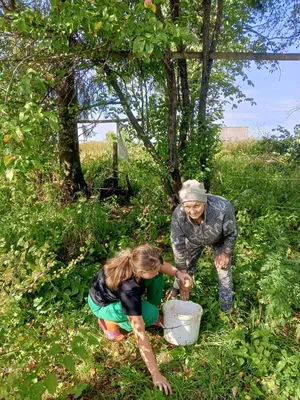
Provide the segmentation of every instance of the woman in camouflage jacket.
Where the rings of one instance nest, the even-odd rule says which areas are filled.
[[[219,296],[221,303],[222,311],[229,311],[232,304],[232,285],[231,256],[233,252],[238,234],[237,224],[233,207],[229,201],[219,196],[207,194],[202,184],[195,180],[189,180],[184,182],[181,190],[179,193],[180,203],[174,211],[172,219],[171,238],[176,268],[183,272],[187,272],[193,277],[199,259],[205,245],[212,245],[214,256],[214,264],[217,271],[219,284]],[[175,280],[171,295],[172,297],[176,297],[180,293],[181,300],[188,300],[191,287],[186,287]]]

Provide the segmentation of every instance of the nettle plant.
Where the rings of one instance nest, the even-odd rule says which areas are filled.
[[[289,319],[292,315],[295,309],[300,308],[300,270],[299,257],[293,256],[288,257],[288,248],[277,247],[279,248],[274,248],[274,252],[268,254],[264,263],[261,269],[261,277],[258,283],[259,287],[258,295],[260,303],[265,305],[266,319],[271,326],[282,325],[286,324]]]
[[[299,379],[300,375],[299,369],[300,359],[296,346],[291,343],[289,348],[284,348],[287,339],[281,335],[275,334],[265,327],[255,327],[253,330],[237,326],[230,335],[233,345],[231,349],[231,355],[235,358],[240,370],[239,376],[243,379],[243,388],[247,388],[249,395],[245,395],[244,399],[261,398],[275,398],[275,396],[281,399],[298,398],[300,391]]]
[[[86,313],[85,311],[67,314],[64,318],[43,318],[38,317],[27,323],[17,331],[17,335],[4,329],[0,332],[0,336],[3,341],[3,349],[1,362],[2,376],[2,382],[0,390],[0,398],[27,400],[41,400],[45,395],[50,396],[61,391],[62,381],[65,391],[61,398],[65,398],[67,394],[74,394],[76,399],[88,385],[79,378],[84,374],[84,370],[92,367],[92,351],[100,346],[99,340],[90,329],[80,327],[76,329],[75,324],[83,323]],[[70,379],[72,383],[69,385]]]

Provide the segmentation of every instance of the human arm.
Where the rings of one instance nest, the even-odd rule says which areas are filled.
[[[142,316],[128,316],[128,318],[133,330],[141,356],[147,367],[152,377],[153,383],[155,386],[164,391],[166,395],[172,393],[171,386],[167,380],[160,372],[154,355],[152,349],[151,345],[145,331],[145,327],[144,322]]]
[[[182,285],[185,287],[192,287],[193,285],[193,281],[191,277],[187,272],[186,270],[179,270],[167,262],[163,262],[163,264],[160,270],[163,273],[169,276],[173,276],[177,278],[180,282],[180,285]]]

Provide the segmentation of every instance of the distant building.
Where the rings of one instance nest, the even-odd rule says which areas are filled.
[[[248,133],[248,127],[244,126],[240,127],[226,127],[222,128],[220,136],[220,139],[226,141],[246,140],[249,138]]]

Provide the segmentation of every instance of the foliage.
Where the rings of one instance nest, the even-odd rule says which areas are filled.
[[[192,177],[202,182],[209,176],[209,181],[213,181],[216,172],[215,167],[215,155],[219,149],[220,142],[219,141],[219,127],[213,124],[205,127],[202,132],[196,133],[193,135],[186,147],[185,153],[183,157],[185,161],[182,170],[183,175],[186,180]],[[204,155],[199,158],[199,154]]]
[[[255,101],[245,96],[235,84],[235,77],[240,76],[253,86],[243,69],[249,63],[237,60],[214,62],[207,72],[200,60],[190,60],[186,67],[176,60],[166,61],[173,51],[202,51],[204,46],[203,26],[207,23],[210,37],[208,45],[210,51],[278,51],[286,48],[297,41],[297,5],[292,1],[281,2],[274,0],[263,3],[251,0],[225,1],[218,7],[219,2],[210,2],[210,20],[203,21],[204,4],[193,1],[169,2],[156,2],[150,9],[140,1],[99,0],[53,1],[36,4],[6,0],[1,3],[0,41],[1,57],[0,117],[3,128],[0,139],[0,171],[5,172],[11,181],[15,175],[24,175],[31,168],[43,169],[45,163],[51,170],[51,161],[60,159],[60,172],[74,181],[72,188],[88,192],[80,170],[76,121],[102,113],[117,120],[125,113],[135,128],[129,127],[132,136],[142,142],[153,158],[165,185],[166,195],[177,193],[181,175],[190,175],[189,165],[197,165],[197,170],[208,181],[213,179],[213,165],[216,146],[216,131],[209,126],[210,122],[221,118],[224,104],[229,102],[236,108],[241,101]],[[201,122],[207,126],[205,133],[199,124],[199,114],[204,101],[207,120]],[[201,99],[202,78],[209,80],[209,86]],[[56,174],[59,163],[55,163]]]
[[[278,154],[285,160],[291,162],[293,166],[298,165],[300,158],[300,125],[296,125],[294,128],[294,133],[290,133],[288,130],[281,126],[279,126],[275,129],[272,130],[278,133],[268,137],[263,137],[260,142],[259,146],[262,152],[266,153],[267,152],[274,155]]]
[[[279,240],[275,244],[274,249],[274,253],[269,255],[261,269],[261,277],[259,281],[260,290],[259,295],[261,303],[266,305],[266,319],[271,325],[284,324],[286,323],[293,313],[293,309],[297,309],[300,305],[300,296],[299,263],[299,259],[294,259],[288,256],[289,249],[285,247],[286,252],[283,252]]]
[[[101,391],[107,399],[160,399],[163,395],[154,387],[136,348],[134,336],[129,334],[127,342],[119,344],[107,342],[97,329],[97,323],[85,302],[93,276],[105,259],[119,249],[145,242],[153,243],[161,248],[165,259],[172,262],[169,235],[171,210],[165,202],[158,175],[149,155],[137,144],[129,148],[130,163],[121,163],[120,168],[130,176],[137,193],[130,204],[122,205],[113,197],[100,204],[96,198],[88,201],[84,197],[71,204],[59,204],[59,188],[49,181],[30,180],[30,184],[2,181],[0,203],[2,215],[1,250],[1,381],[0,398],[15,399],[85,398],[96,399]],[[217,179],[214,183],[213,192],[225,196],[235,204],[240,233],[233,261],[235,307],[231,314],[220,313],[216,272],[211,266],[213,256],[210,248],[206,249],[199,263],[191,299],[201,304],[204,310],[201,322],[199,341],[192,347],[176,347],[165,342],[156,328],[149,330],[149,337],[161,369],[171,382],[173,390],[172,399],[213,399],[218,398],[251,400],[260,398],[289,400],[300,398],[299,351],[300,326],[299,307],[299,233],[300,219],[297,205],[298,193],[297,186],[298,167],[281,159],[279,163],[266,164],[271,154],[263,153],[259,143],[254,142],[222,147],[216,157]],[[107,153],[95,156],[90,148],[85,167],[93,171],[106,163]],[[166,288],[170,287],[172,280],[166,279]],[[91,173],[91,182],[98,176]]]
[[[0,397],[5,399],[98,398],[101,389],[106,399],[130,398],[143,399],[162,398],[162,394],[154,389],[136,350],[133,336],[124,344],[107,343],[96,329],[96,323],[85,302],[91,281],[100,264],[117,250],[147,241],[162,247],[165,259],[172,261],[169,236],[171,206],[166,203],[161,181],[168,182],[178,162],[180,172],[191,178],[205,179],[208,175],[213,181],[212,192],[226,196],[235,205],[240,231],[233,266],[235,278],[235,310],[229,315],[220,314],[215,271],[211,268],[212,254],[208,249],[199,264],[193,298],[204,306],[200,339],[194,347],[174,348],[166,344],[154,330],[149,335],[163,372],[174,386],[174,398],[298,399],[299,393],[299,216],[298,202],[299,162],[298,130],[294,136],[280,129],[284,137],[220,150],[218,154],[217,129],[205,124],[205,130],[200,130],[198,122],[199,92],[203,69],[198,60],[189,62],[186,69],[189,86],[189,108],[183,98],[178,61],[166,59],[169,53],[179,49],[202,51],[203,22],[202,3],[181,1],[178,18],[173,15],[172,2],[155,3],[153,8],[145,8],[142,1],[83,0],[70,2],[53,1],[40,3],[1,1],[0,42],[1,55],[0,118],[1,122],[0,151],[1,190],[0,195],[1,228],[0,249],[1,295],[1,380]],[[94,196],[89,200],[79,195],[70,204],[63,195],[58,157],[71,154],[61,143],[61,100],[70,96],[70,88],[73,92],[64,110],[73,122],[70,138],[74,141],[76,151],[76,118],[101,112],[117,120],[126,112],[136,124],[127,130],[131,162],[120,164],[122,187],[127,173],[136,193],[130,204],[120,205],[115,196],[99,203],[97,191],[110,167],[110,148],[100,156],[84,159],[84,169]],[[275,39],[277,30],[296,25],[297,8],[294,2],[225,1],[218,50],[263,51],[282,48]],[[242,61],[213,64],[207,96],[207,114],[210,122],[221,117],[223,102],[230,101],[235,107],[243,100],[249,101],[234,84],[234,76],[241,75],[247,80]],[[131,56],[126,61],[114,57],[120,50]],[[169,71],[173,73],[173,93],[167,84]],[[212,9],[210,30],[216,22],[216,9]],[[173,117],[172,126],[166,122],[171,110]],[[70,78],[71,82],[65,91],[60,88]],[[291,36],[282,46],[290,45],[295,38]],[[193,113],[185,120],[187,107]],[[175,107],[170,109],[171,91]],[[183,129],[182,122],[188,122],[188,130]],[[275,33],[270,41],[269,32]]]
[[[56,152],[56,143],[53,136],[58,127],[56,114],[48,109],[47,104],[41,104],[37,101],[38,97],[45,95],[46,87],[44,83],[35,70],[31,68],[21,74],[19,71],[18,82],[18,86],[11,87],[6,90],[11,90],[8,97],[2,104],[0,110],[1,122],[0,145],[0,174],[5,173],[7,179],[11,181],[16,177],[24,180],[27,172],[33,169],[48,172],[54,170],[53,165],[50,169],[50,160]]]

